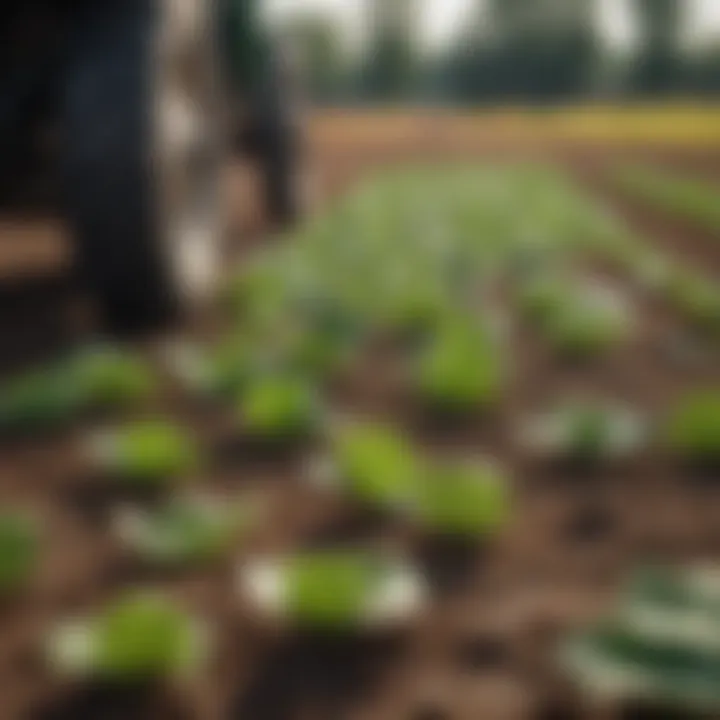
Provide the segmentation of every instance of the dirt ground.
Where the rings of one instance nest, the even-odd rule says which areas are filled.
[[[380,518],[363,517],[299,482],[310,447],[286,455],[253,453],[242,447],[227,452],[227,439],[205,412],[177,398],[171,388],[150,412],[164,410],[188,421],[215,452],[203,485],[220,493],[256,492],[267,498],[273,516],[229,562],[186,574],[152,578],[128,560],[111,536],[103,513],[90,512],[83,489],[91,481],[77,456],[74,434],[0,447],[0,502],[29,507],[43,518],[48,547],[41,573],[26,597],[0,608],[0,720],[131,720],[177,718],[208,720],[526,720],[664,717],[629,708],[588,708],[556,673],[552,661],[552,645],[562,630],[593,618],[607,605],[622,573],[642,559],[720,558],[720,483],[697,482],[655,447],[632,462],[586,476],[538,464],[516,449],[512,430],[519,416],[570,390],[587,390],[628,399],[656,419],[683,388],[720,383],[718,355],[679,360],[669,349],[681,323],[668,310],[625,283],[643,317],[641,337],[586,369],[559,365],[532,328],[516,333],[512,380],[499,411],[451,430],[439,428],[387,387],[372,357],[337,397],[337,402],[351,410],[380,412],[397,420],[428,447],[482,450],[510,467],[515,483],[515,517],[501,538],[480,549],[427,547],[409,529]],[[282,636],[257,626],[233,597],[232,570],[237,558],[256,551],[351,540],[404,547],[421,561],[436,591],[431,612],[404,636],[340,640]],[[99,604],[125,586],[149,583],[162,587],[221,628],[219,656],[205,678],[170,695],[119,696],[108,688],[77,689],[60,686],[50,678],[37,650],[52,620]],[[460,143],[436,128],[431,135],[361,147],[324,145],[316,136],[311,147],[314,198],[319,208],[363,178],[396,164],[442,160],[537,158],[564,165],[584,184],[668,252],[720,273],[720,244],[710,233],[623,199],[608,183],[602,171],[614,162],[633,157],[720,179],[720,149],[645,149],[519,144],[499,137]],[[61,268],[68,262],[61,231],[41,221],[30,232],[25,225],[0,225],[0,365],[5,371],[51,353],[78,338],[72,286]],[[236,170],[227,184],[236,204],[234,255],[263,240],[263,225],[243,170]],[[100,497],[100,508],[106,510],[111,498]]]

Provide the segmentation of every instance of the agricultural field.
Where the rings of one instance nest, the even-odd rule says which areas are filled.
[[[281,237],[268,237],[236,177],[239,241],[213,317],[183,334],[134,347],[78,343],[64,283],[54,280],[10,291],[2,309],[0,412],[0,718],[163,720],[512,720],[564,718],[716,717],[720,707],[718,627],[720,528],[720,240],[713,198],[720,188],[720,154],[707,113],[695,136],[688,111],[677,109],[642,139],[643,113],[626,120],[624,135],[610,110],[536,126],[509,114],[483,119],[322,117],[315,120],[310,145],[318,210],[302,227]]]

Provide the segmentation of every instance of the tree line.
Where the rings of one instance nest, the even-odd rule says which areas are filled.
[[[599,0],[479,0],[476,10],[446,46],[431,52],[419,46],[413,26],[417,0],[375,0],[377,7],[398,7],[401,11],[374,16],[364,52],[358,58],[349,55],[331,18],[317,14],[295,16],[284,28],[303,56],[306,85],[313,99],[322,103],[423,102],[479,104],[500,102],[567,102],[592,98],[652,98],[690,95],[714,97],[720,94],[720,40],[697,48],[682,42],[690,8],[688,0],[626,0],[636,29],[633,47],[621,50],[606,42],[599,23]]]

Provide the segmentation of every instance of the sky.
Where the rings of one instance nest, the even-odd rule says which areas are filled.
[[[272,21],[286,14],[308,9],[313,10],[318,9],[332,14],[337,18],[348,41],[356,43],[362,38],[363,12],[367,0],[264,0],[268,18]],[[417,0],[421,8],[420,28],[424,42],[431,47],[440,45],[460,27],[470,9],[478,0]],[[600,0],[601,21],[607,43],[622,47],[632,43],[633,29],[631,16],[627,9],[627,0]],[[704,41],[714,37],[720,40],[720,0],[686,0],[690,5],[688,34],[689,42]]]

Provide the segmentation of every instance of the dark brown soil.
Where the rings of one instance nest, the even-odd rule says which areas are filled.
[[[592,619],[606,607],[624,572],[643,559],[720,558],[720,483],[697,483],[658,446],[633,461],[589,472],[544,465],[518,451],[512,432],[519,417],[568,392],[591,392],[628,399],[657,421],[680,391],[704,384],[720,385],[720,363],[677,363],[665,350],[679,322],[657,301],[628,286],[636,299],[642,321],[639,339],[585,366],[569,367],[556,359],[532,328],[516,333],[512,378],[501,406],[486,416],[471,418],[454,428],[430,424],[399,395],[385,392],[380,358],[372,359],[337,396],[345,408],[383,413],[405,426],[424,446],[440,451],[458,448],[485,452],[503,461],[512,471],[516,487],[514,520],[501,537],[479,548],[421,539],[415,530],[350,509],[339,500],[300,482],[313,449],[310,442],[294,453],[256,452],[241,444],[227,451],[221,425],[176,404],[169,391],[166,403],[187,419],[218,454],[201,485],[219,493],[255,493],[267,502],[269,517],[237,555],[221,565],[171,576],[151,575],[124,556],[107,527],[77,497],[79,465],[72,432],[40,441],[5,444],[0,450],[0,503],[32,509],[42,518],[47,547],[41,573],[24,597],[0,607],[0,720],[187,718],[197,720],[501,720],[641,717],[585,705],[553,668],[553,645],[563,630]],[[233,565],[244,554],[349,540],[403,547],[423,563],[435,591],[432,609],[417,625],[399,637],[328,639],[290,636],[259,626],[233,596]],[[137,584],[161,586],[192,610],[211,619],[218,631],[219,653],[204,677],[174,693],[113,695],[107,688],[70,688],[55,680],[41,662],[44,633],[58,618],[99,605],[123,588]],[[0,365],[5,371],[46,355],[75,340],[78,326],[71,315],[72,292],[65,281],[47,280],[14,285],[0,305]],[[607,184],[602,168],[613,158],[600,149],[529,148],[521,152],[562,162],[656,243],[674,255],[720,272],[720,245],[701,232],[625,200]],[[320,154],[319,164],[330,198],[362,175],[410,158],[459,156],[459,149],[414,147],[388,152]],[[707,153],[697,167],[720,174],[720,152]],[[694,158],[658,153],[663,162],[690,168]],[[472,154],[498,156],[504,151],[479,146]],[[259,218],[250,216],[249,227],[260,230]]]

